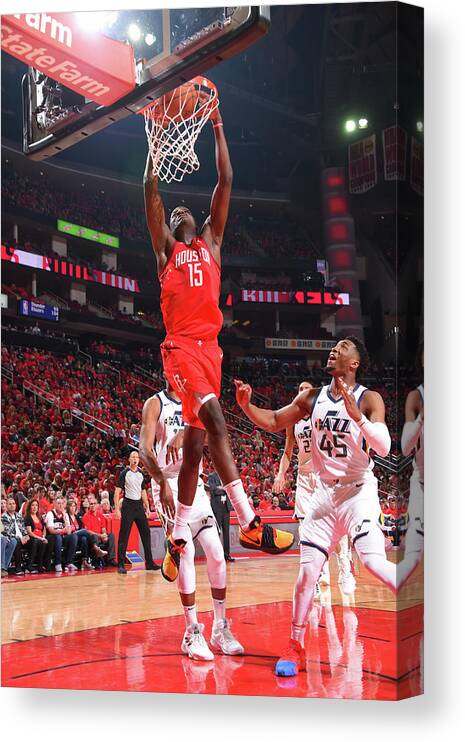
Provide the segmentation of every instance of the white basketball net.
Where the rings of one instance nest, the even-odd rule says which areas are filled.
[[[174,181],[182,181],[183,177],[199,169],[200,164],[194,148],[200,132],[212,113],[218,106],[218,97],[216,87],[205,78],[197,77],[184,86],[175,90],[152,103],[140,112],[144,115],[146,133],[154,170],[159,179],[167,183]]]

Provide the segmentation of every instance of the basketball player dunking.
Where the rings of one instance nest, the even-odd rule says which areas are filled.
[[[161,290],[160,304],[167,335],[161,347],[164,370],[169,381],[181,398],[185,425],[182,465],[179,474],[179,490],[174,527],[168,541],[163,570],[168,579],[175,579],[178,572],[180,553],[189,538],[189,525],[206,431],[208,435],[210,455],[240,522],[240,543],[245,547],[275,554],[288,550],[293,544],[293,535],[262,524],[250,505],[233,459],[225,421],[218,399],[220,394],[222,352],[218,344],[218,336],[224,319],[219,308],[221,246],[228,214],[232,182],[232,170],[220,112],[217,108],[212,115],[218,181],[213,193],[209,215],[200,231],[189,208],[179,206],[172,210],[169,229],[165,222],[165,212],[150,154],[144,176],[144,190],[147,221],[156,258]],[[166,497],[167,489],[163,475],[159,480],[161,502]]]
[[[298,468],[295,495],[295,502],[294,517],[302,523],[306,515],[311,508],[311,499],[315,490],[316,480],[312,458],[311,447],[312,424],[310,414],[300,420],[294,425],[286,428],[286,434],[285,447],[280,460],[278,472],[274,481],[272,490],[275,494],[282,492],[285,480],[285,475],[290,465],[295,445],[298,449]],[[352,595],[356,587],[355,579],[353,575],[347,534],[336,547],[336,554],[339,572],[339,584],[343,594]],[[316,587],[322,587],[330,584],[329,559],[324,565]],[[313,389],[313,385],[307,381],[302,381],[298,388],[298,394]]]
[[[391,440],[385,421],[384,403],[380,395],[358,384],[356,378],[358,368],[368,362],[367,350],[356,337],[350,336],[339,342],[330,352],[326,370],[333,378],[330,385],[302,392],[287,406],[276,411],[257,408],[250,401],[252,391],[249,385],[236,380],[236,395],[238,403],[246,414],[256,425],[273,432],[294,424],[310,414],[312,423],[311,449],[317,482],[310,509],[306,515],[300,533],[300,569],[294,592],[291,638],[287,653],[276,664],[276,675],[294,675],[306,669],[304,645],[306,627],[314,596],[314,590],[324,562],[331,551],[344,534],[348,534],[364,566],[394,592],[396,591],[396,565],[388,561],[385,554],[384,537],[378,525],[380,510],[377,488],[378,483],[372,472],[373,462],[368,453],[369,447],[383,457],[390,451]]]
[[[226,566],[223,549],[213,511],[202,478],[198,475],[197,488],[189,523],[189,538],[180,556],[178,587],[185,616],[186,627],[181,646],[182,651],[194,660],[213,660],[214,656],[203,635],[204,626],[198,622],[195,599],[196,577],[194,560],[195,554],[195,541],[199,542],[205,554],[213,604],[214,619],[212,627],[211,644],[225,655],[244,654],[244,649],[231,632],[230,623],[226,617]],[[170,531],[174,524],[175,510],[178,488],[178,478],[182,460],[184,425],[180,398],[168,382],[167,388],[146,400],[143,410],[140,437],[141,458],[152,477],[152,494],[157,511],[162,510],[161,516]],[[161,471],[168,481],[171,495],[163,507],[159,499],[159,487],[154,479],[158,478]]]

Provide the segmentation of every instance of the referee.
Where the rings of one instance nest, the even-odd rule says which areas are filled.
[[[135,522],[142,541],[145,558],[146,570],[157,570],[161,568],[153,562],[150,540],[150,530],[147,518],[149,507],[147,495],[144,485],[144,476],[139,466],[139,455],[137,451],[132,451],[129,457],[129,465],[121,472],[115,492],[115,516],[121,519],[121,524],[118,541],[118,574],[127,574],[125,567],[125,557],[130,533],[133,523]]]

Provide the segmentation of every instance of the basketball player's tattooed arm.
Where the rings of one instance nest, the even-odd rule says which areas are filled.
[[[404,456],[408,456],[412,452],[416,445],[420,436],[422,430],[424,418],[423,400],[419,391],[416,389],[409,392],[405,405],[405,421],[402,432],[401,443],[401,449]]]
[[[221,247],[225,228],[228,217],[233,178],[233,174],[228,147],[224,133],[222,120],[218,108],[212,116],[212,121],[215,140],[215,155],[218,178],[212,197],[210,209],[210,214],[207,218],[202,228],[201,234],[209,247],[216,262],[220,265],[221,259]]]
[[[279,468],[272,487],[272,492],[277,494],[283,492],[285,481],[285,475],[290,465],[294,448],[296,442],[294,432],[294,426],[290,426],[286,428],[286,438],[284,451],[280,459]]]
[[[312,403],[319,389],[309,389],[302,392],[296,396],[292,403],[278,410],[263,409],[256,406],[251,403],[252,390],[251,386],[239,380],[234,380],[236,388],[236,401],[248,418],[257,426],[269,432],[278,432],[293,425],[311,412]]]
[[[165,212],[163,202],[158,187],[158,178],[153,169],[153,165],[150,153],[149,152],[143,179],[145,208],[147,223],[151,238],[153,248],[157,262],[158,273],[161,273],[165,266],[171,249],[175,241],[165,221]]]
[[[355,399],[352,389],[347,386],[340,377],[335,376],[336,390],[342,395],[346,409],[348,414],[360,428],[365,439],[370,448],[383,457],[388,455],[391,445],[391,440],[389,432],[385,422],[385,407],[383,399],[379,393],[371,390],[366,390],[361,399],[360,408]]]
[[[159,466],[153,449],[156,438],[156,426],[160,413],[160,402],[158,398],[151,397],[145,402],[142,413],[142,423],[140,432],[139,455],[141,460],[151,477],[156,481],[160,488],[159,496],[163,512],[169,517],[174,518],[175,514],[175,506],[173,496],[167,480]]]

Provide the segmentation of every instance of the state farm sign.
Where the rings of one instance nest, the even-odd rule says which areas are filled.
[[[1,19],[1,49],[25,63],[87,98],[107,106],[133,90],[135,86],[135,65],[133,49],[129,44],[111,39],[99,33],[91,36],[79,27],[76,14],[68,13],[49,14],[45,13],[31,13],[25,14],[3,15]]]

